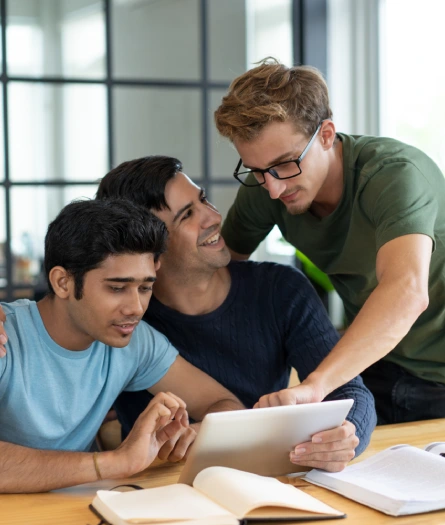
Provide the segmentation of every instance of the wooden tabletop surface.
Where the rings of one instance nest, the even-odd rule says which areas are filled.
[[[97,525],[99,520],[88,508],[97,490],[111,488],[122,483],[136,483],[146,488],[176,483],[182,466],[177,464],[159,464],[130,479],[103,481],[74,487],[48,493],[0,495],[0,525]],[[393,524],[402,525],[421,524],[428,525],[445,524],[445,510],[431,513],[393,518],[347,499],[325,489],[311,485],[298,478],[279,478],[283,481],[290,482],[310,494],[348,515],[345,521],[362,525],[373,524]],[[357,460],[358,461],[395,444],[405,443],[421,447],[433,441],[445,441],[445,419],[377,427],[373,434],[370,446]],[[335,523],[347,523],[343,520]]]

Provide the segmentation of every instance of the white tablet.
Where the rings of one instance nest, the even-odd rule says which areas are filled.
[[[213,413],[206,415],[180,476],[179,482],[191,485],[196,475],[205,468],[211,466],[224,466],[267,476],[277,476],[310,469],[290,463],[289,453],[296,445],[310,440],[312,435],[320,431],[331,429],[341,425],[353,404],[352,399],[316,403]]]

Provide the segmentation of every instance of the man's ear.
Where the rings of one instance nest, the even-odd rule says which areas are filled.
[[[336,135],[336,131],[335,126],[332,120],[326,120],[322,123],[321,134],[321,138],[322,144],[324,149],[330,149],[334,143]]]
[[[73,277],[68,273],[66,269],[61,266],[55,266],[50,270],[49,275],[49,279],[55,293],[58,297],[62,299],[66,299],[70,296],[73,291],[74,281]]]

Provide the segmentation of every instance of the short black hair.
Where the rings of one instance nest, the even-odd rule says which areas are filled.
[[[164,209],[170,209],[165,199],[165,188],[168,181],[174,178],[177,172],[182,171],[182,164],[177,158],[158,155],[153,155],[121,163],[102,178],[95,199],[123,198],[128,199],[135,203],[157,211]]]
[[[56,266],[61,266],[73,276],[75,284],[75,296],[78,300],[82,298],[84,276],[87,272],[96,268],[110,255],[153,253],[155,262],[166,249],[167,230],[163,222],[144,207],[123,199],[102,200],[84,200],[74,201],[63,208],[56,218],[49,225],[45,239],[45,248],[44,267],[50,296],[54,296],[54,290],[50,282],[49,273]]]

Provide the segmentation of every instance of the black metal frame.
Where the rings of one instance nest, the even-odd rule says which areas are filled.
[[[7,2],[13,0],[0,0],[2,58],[1,87],[3,95],[4,161],[4,181],[0,183],[5,193],[5,224],[6,228],[5,253],[7,286],[0,289],[4,291],[8,301],[13,300],[15,290],[30,288],[30,284],[13,284],[13,261],[11,247],[11,188],[21,186],[55,186],[96,185],[97,181],[55,180],[14,182],[10,180],[9,157],[8,85],[11,81],[44,84],[97,84],[106,86],[108,157],[108,162],[110,170],[114,165],[113,88],[117,86],[154,87],[175,87],[196,88],[201,90],[202,118],[201,126],[202,140],[202,157],[203,175],[199,182],[207,187],[207,192],[210,198],[213,185],[238,185],[237,181],[231,178],[210,178],[211,152],[208,110],[211,90],[227,89],[228,83],[210,81],[208,71],[208,9],[207,0],[200,0],[201,59],[201,79],[197,81],[181,81],[128,79],[120,80],[113,77],[112,65],[113,61],[112,50],[111,0],[103,0],[105,19],[106,57],[106,73],[104,79],[88,79],[53,76],[36,77],[8,76],[7,71],[7,47],[6,36],[7,14]],[[293,0],[293,7],[294,59],[295,63],[311,63],[326,72],[326,0]],[[317,44],[313,45],[314,30]],[[324,58],[320,63],[320,56]]]
[[[293,43],[293,55],[295,64],[305,64],[317,67],[323,74],[326,79],[327,73],[327,0],[293,0],[292,7]]]

